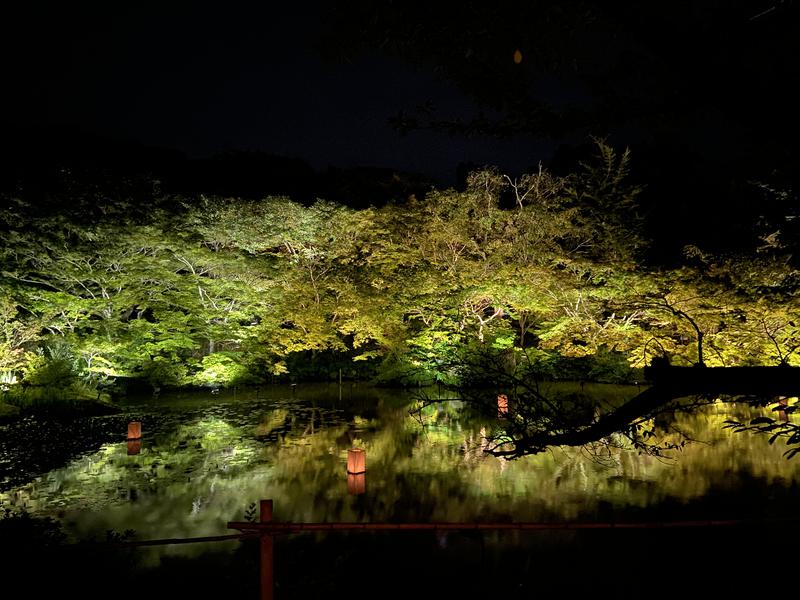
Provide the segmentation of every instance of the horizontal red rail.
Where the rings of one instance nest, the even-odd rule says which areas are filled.
[[[563,530],[644,529],[729,526],[738,525],[762,525],[772,522],[785,524],[792,521],[800,524],[800,519],[774,519],[752,520],[737,519],[721,520],[693,520],[650,522],[449,522],[409,523],[363,522],[328,522],[306,523],[280,522],[273,521],[273,501],[270,499],[260,500],[260,518],[259,522],[243,521],[228,522],[227,527],[245,532],[251,536],[258,536],[260,540],[260,580],[261,600],[273,600],[273,539],[276,534],[318,531],[449,531],[534,530]]]
[[[295,523],[270,521],[264,522],[228,522],[227,528],[243,531],[256,531],[267,534],[287,533],[305,531],[376,531],[399,530],[462,530],[466,531],[503,530],[557,530],[598,529],[636,529],[659,528],[704,527],[740,525],[750,523],[765,523],[763,521],[736,520],[706,520],[651,522],[561,522],[554,523],[540,522],[479,522],[469,523],[447,522],[413,523],[395,523],[375,522],[371,523],[341,522]]]

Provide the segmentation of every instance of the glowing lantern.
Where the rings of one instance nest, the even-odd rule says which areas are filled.
[[[347,470],[348,474],[362,474],[366,472],[366,466],[365,451],[362,449],[354,448],[349,450],[348,449]]]
[[[347,478],[348,493],[352,495],[360,495],[365,493],[366,489],[366,474],[362,473],[356,474],[348,473]]]
[[[141,430],[141,422],[136,421],[128,423],[128,429],[127,440],[137,440],[142,438]]]
[[[513,60],[515,64],[520,64],[522,61],[522,54],[520,50],[516,49],[513,55]]]
[[[497,395],[498,416],[505,416],[508,412],[508,397],[504,394]]]
[[[141,439],[133,440],[128,439],[127,444],[127,455],[138,455],[141,450]]]

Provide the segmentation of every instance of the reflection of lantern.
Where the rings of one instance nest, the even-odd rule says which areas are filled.
[[[366,474],[362,473],[356,474],[348,473],[347,478],[347,483],[348,493],[352,495],[360,495],[365,493],[366,489]]]
[[[140,453],[141,449],[141,439],[134,440],[130,439],[127,442],[127,455],[136,455]]]
[[[508,397],[504,394],[497,395],[498,416],[502,416],[508,413]]]
[[[347,468],[347,472],[351,474],[363,474],[366,470],[366,465],[365,452],[363,449],[353,448],[348,451]]]
[[[788,422],[788,417],[787,413],[785,409],[788,405],[788,399],[785,397],[781,397],[779,400],[779,405],[778,412],[779,420],[784,422]]]
[[[141,422],[136,421],[128,423],[128,429],[127,440],[137,440],[142,438],[141,430]]]

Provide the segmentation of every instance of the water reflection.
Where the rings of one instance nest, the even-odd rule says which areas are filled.
[[[0,505],[26,508],[33,513],[60,517],[70,532],[80,537],[102,536],[106,530],[136,529],[138,539],[224,534],[225,521],[242,518],[247,505],[265,497],[275,499],[275,519],[303,521],[550,520],[644,517],[744,517],[774,514],[797,501],[792,488],[800,479],[800,461],[785,461],[781,444],[770,445],[764,436],[731,433],[721,427],[727,418],[750,419],[764,412],[744,405],[706,407],[702,413],[675,415],[674,426],[695,441],[673,454],[674,460],[660,459],[623,448],[609,448],[600,462],[584,449],[559,449],[509,462],[486,454],[487,426],[456,401],[429,407],[419,417],[408,414],[412,394],[367,388],[346,390],[340,403],[336,386],[330,396],[273,390],[271,395],[184,395],[130,408],[143,425],[144,443],[131,453],[128,440],[110,441],[31,481],[0,493]],[[347,474],[348,450],[359,448],[369,455],[369,488],[364,475]],[[203,552],[202,547],[182,546],[163,550],[178,553]]]
[[[127,439],[127,455],[138,455],[141,451],[141,439]]]
[[[352,495],[361,495],[366,493],[366,473],[347,473],[347,485],[348,493]]]

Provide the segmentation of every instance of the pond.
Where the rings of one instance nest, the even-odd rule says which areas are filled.
[[[583,449],[558,449],[508,462],[484,453],[487,422],[472,415],[458,400],[449,400],[412,415],[418,392],[346,384],[286,386],[177,394],[125,400],[123,414],[64,422],[27,420],[0,426],[0,508],[23,508],[33,515],[56,517],[73,539],[102,538],[106,531],[135,530],[135,540],[226,535],[226,521],[246,519],[259,499],[272,498],[277,521],[541,521],[552,522],[780,518],[797,505],[800,460],[785,460],[783,443],[768,444],[768,437],[722,429],[727,418],[752,418],[767,411],[742,404],[716,404],[696,413],[676,415],[674,425],[693,441],[664,459],[640,454],[631,449],[613,449],[600,459]],[[155,565],[171,556],[198,557],[209,551],[209,543],[148,548],[145,561]],[[365,450],[367,471],[363,481],[347,480],[347,451],[354,446]],[[599,397],[633,397],[637,387],[586,385],[584,392]],[[140,446],[126,442],[127,423],[141,420],[143,435]],[[236,541],[215,545],[214,552],[234,549]]]

